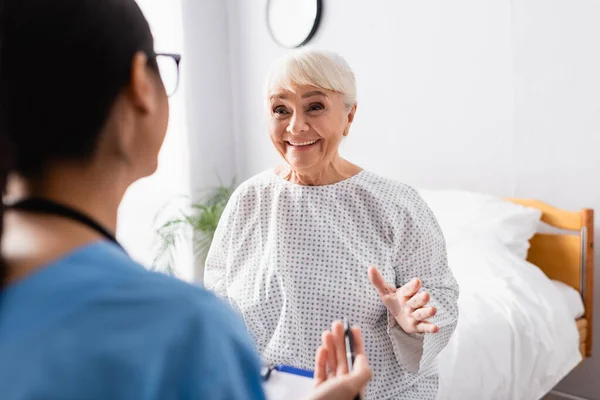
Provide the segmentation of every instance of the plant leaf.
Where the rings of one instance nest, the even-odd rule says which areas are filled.
[[[158,244],[158,249],[154,258],[152,269],[165,271],[170,274],[175,274],[177,269],[173,266],[179,242],[191,240],[193,245],[194,257],[197,261],[204,263],[223,212],[236,187],[235,178],[230,185],[223,185],[219,178],[220,184],[216,187],[207,190],[200,196],[198,201],[192,203],[188,196],[179,196],[167,205],[161,208],[155,218],[155,226],[160,219],[164,221],[156,231]],[[184,199],[186,203],[185,207],[175,207],[174,202]]]

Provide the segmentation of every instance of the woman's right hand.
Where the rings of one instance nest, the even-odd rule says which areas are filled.
[[[354,346],[356,357],[351,374],[348,373],[344,332],[344,328],[341,322],[337,321],[332,324],[332,331],[324,331],[322,338],[323,343],[318,349],[315,362],[315,372],[316,390],[309,398],[309,400],[328,400],[332,399],[341,400],[352,400],[358,395],[363,392],[365,387],[372,375],[365,352],[361,331],[356,327],[351,328],[354,341]]]

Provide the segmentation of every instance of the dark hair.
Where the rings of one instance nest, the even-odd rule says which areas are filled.
[[[153,55],[153,39],[148,23],[134,0],[0,0],[0,193],[5,193],[8,173],[14,171],[25,177],[34,177],[42,175],[45,167],[56,161],[88,159],[93,155],[99,136],[118,94],[129,83],[132,60],[137,51],[145,51],[149,56],[150,62],[157,70]],[[7,274],[6,266],[0,256],[0,289]],[[2,232],[3,205],[0,205],[0,240]]]

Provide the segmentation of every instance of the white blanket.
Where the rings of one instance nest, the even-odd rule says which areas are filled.
[[[536,267],[508,251],[504,245],[491,239],[470,237],[448,243],[448,254],[450,266],[460,285],[459,309],[460,313],[458,326],[449,344],[439,356],[440,388],[438,399],[534,400],[539,399],[556,385],[581,359],[579,351],[578,334],[572,313],[555,284]]]

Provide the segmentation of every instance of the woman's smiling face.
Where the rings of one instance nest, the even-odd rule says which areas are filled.
[[[338,93],[309,86],[295,86],[293,91],[282,90],[276,91],[269,96],[269,131],[270,137],[275,147],[292,169],[298,172],[318,171],[329,165],[338,154],[338,149],[343,136],[347,135],[355,113],[356,105],[349,109],[344,103],[343,96]]]

